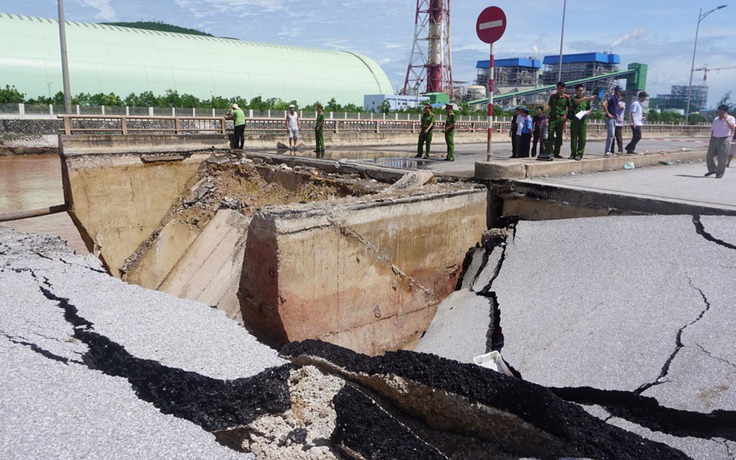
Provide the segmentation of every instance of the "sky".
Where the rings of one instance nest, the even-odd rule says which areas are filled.
[[[414,34],[416,0],[64,0],[65,19],[86,22],[109,22],[158,21],[199,30],[218,36],[260,42],[357,52],[372,58],[383,68],[396,90],[403,87]],[[714,106],[727,92],[732,91],[731,100],[736,106],[736,2],[700,0],[619,0],[615,2],[594,0],[566,0],[563,50],[565,54],[592,52],[612,52],[620,55],[622,70],[631,62],[648,64],[647,92],[652,96],[670,92],[671,85],[688,85],[700,8],[704,12],[723,4],[729,5],[701,19],[694,68],[708,67],[709,107]],[[473,0],[451,0],[450,22],[453,77],[455,81],[474,82],[477,60],[488,60],[491,48],[477,37],[475,27],[478,14],[488,6],[497,6],[504,10],[508,23],[505,33],[494,45],[494,59],[559,55],[564,0],[521,0],[489,2]],[[52,18],[58,18],[57,0],[0,0],[0,12]],[[695,71],[692,84],[702,84],[705,71]]]

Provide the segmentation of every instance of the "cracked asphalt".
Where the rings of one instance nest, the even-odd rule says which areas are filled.
[[[0,363],[0,413],[0,457],[6,459],[61,458],[244,458],[241,454],[219,444],[207,429],[218,421],[203,421],[176,414],[156,401],[156,394],[197,395],[218,384],[237,389],[238,382],[255,378],[265,370],[286,364],[273,350],[262,345],[221,312],[190,301],[128,285],[105,274],[96,258],[75,256],[60,241],[37,235],[19,235],[0,227]],[[197,406],[188,399],[182,410]],[[98,359],[101,355],[113,362]]]
[[[640,216],[519,222],[503,247],[497,247],[475,282],[465,284],[440,305],[437,317],[416,349],[467,362],[487,351],[489,303],[474,294],[490,283],[490,290],[496,293],[505,338],[504,357],[527,380],[553,388],[558,395],[583,403],[594,413],[614,424],[677,448],[694,458],[733,458],[736,451],[736,349],[733,345],[736,317],[733,310],[733,281],[736,276],[736,220],[728,217],[706,216]],[[706,420],[717,420],[710,430],[702,427]]]

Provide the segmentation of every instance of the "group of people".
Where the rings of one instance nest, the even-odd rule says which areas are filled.
[[[430,152],[435,122],[435,116],[432,110],[431,104],[425,102],[424,111],[421,118],[416,158],[421,158],[428,159],[430,156]],[[443,128],[447,151],[445,161],[454,161],[454,144],[455,116],[453,104],[445,104],[446,115]]]
[[[244,143],[245,117],[244,111],[235,103],[231,105],[230,111],[226,114],[226,118],[233,120],[234,126],[234,133],[231,142],[232,149],[243,149]],[[294,104],[290,104],[288,113],[286,115],[285,122],[289,143],[288,150],[296,150],[298,145],[299,133],[301,126],[301,121]],[[314,151],[318,158],[324,158],[325,151],[324,136],[324,108],[319,102],[316,106],[317,114],[314,128],[315,132],[316,148]]]
[[[526,132],[531,124],[531,136],[533,140],[532,157],[536,156],[538,143],[541,147],[537,160],[551,161],[555,158],[562,158],[561,153],[563,131],[568,121],[570,122],[570,141],[571,153],[568,159],[583,160],[587,138],[587,121],[592,109],[591,101],[595,99],[595,95],[585,95],[585,86],[581,84],[576,85],[574,95],[565,94],[565,83],[561,81],[556,84],[556,92],[549,97],[545,115],[539,106],[535,117],[530,118],[528,109],[521,107],[517,109],[517,113],[512,122],[511,135],[512,141],[512,157],[529,157],[529,147]],[[622,90],[621,86],[616,86],[612,95],[602,103],[606,118],[607,136],[604,148],[604,156],[614,155],[615,144],[618,144],[618,153],[636,154],[635,148],[641,137],[641,127],[643,123],[643,111],[642,104],[649,95],[642,90],[630,109],[628,120],[632,130],[632,139],[624,148],[623,143],[623,128],[625,121],[626,105],[621,96]]]

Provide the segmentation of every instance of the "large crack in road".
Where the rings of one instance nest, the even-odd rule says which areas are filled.
[[[706,413],[683,410],[662,406],[657,399],[642,395],[646,390],[666,382],[672,362],[685,345],[681,339],[685,330],[703,319],[712,306],[705,293],[688,278],[689,285],[700,294],[704,305],[695,318],[680,328],[675,335],[675,348],[663,365],[658,377],[652,382],[643,384],[633,391],[607,390],[588,387],[554,387],[548,388],[557,396],[565,400],[585,405],[598,405],[609,411],[612,415],[656,431],[682,437],[688,436],[717,441],[719,437],[725,440],[736,441],[736,411],[718,410]],[[497,295],[492,289],[506,259],[506,237],[489,238],[484,248],[482,267],[475,274],[474,283],[490,259],[493,251],[500,249],[503,253],[489,281],[477,294],[488,298],[491,304],[492,319],[487,336],[491,337],[501,331],[500,317],[502,308]],[[730,249],[736,249],[735,246],[717,239],[705,232],[698,216],[694,216],[693,221],[696,225],[697,232],[708,240]],[[701,347],[703,352],[732,366],[732,362],[713,356]],[[500,350],[503,345],[502,341],[500,347],[489,344],[488,348]],[[515,233],[515,221],[513,227],[508,229]]]

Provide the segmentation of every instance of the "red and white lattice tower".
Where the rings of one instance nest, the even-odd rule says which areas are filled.
[[[453,98],[453,86],[450,44],[450,0],[417,0],[414,39],[402,94],[409,95],[436,92],[446,92]]]

